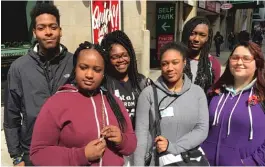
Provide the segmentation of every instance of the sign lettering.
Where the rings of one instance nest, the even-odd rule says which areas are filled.
[[[120,23],[120,0],[96,1],[98,0],[92,1],[94,0],[91,1],[92,9],[92,25],[93,39],[93,43],[100,43],[104,36],[106,34],[113,31],[122,29],[121,28]]]

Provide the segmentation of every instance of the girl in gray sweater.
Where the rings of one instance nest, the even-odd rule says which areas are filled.
[[[143,166],[145,161],[145,156],[152,146],[154,141],[156,144],[156,149],[158,153],[167,153],[175,155],[179,155],[180,153],[185,152],[198,146],[205,140],[208,134],[208,129],[209,127],[208,122],[209,116],[206,96],[202,88],[192,83],[190,79],[182,72],[186,64],[187,48],[181,43],[172,42],[165,45],[161,49],[160,55],[161,57],[161,68],[162,74],[155,83],[158,97],[158,104],[161,117],[160,130],[161,128],[161,135],[156,137],[155,139],[151,137],[149,128],[150,124],[150,116],[152,116],[151,120],[155,120],[154,97],[152,86],[146,87],[139,96],[136,112],[136,134],[138,141],[137,147],[134,156],[134,166]],[[150,166],[154,166],[154,156],[153,155]]]

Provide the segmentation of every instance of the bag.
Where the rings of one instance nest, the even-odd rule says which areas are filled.
[[[144,158],[145,162],[144,166],[150,166],[150,165],[152,158],[152,153],[154,153],[155,162],[155,166],[210,166],[208,161],[201,147],[197,146],[197,147],[182,153],[176,156],[172,154],[164,153],[158,154],[152,146],[146,154]],[[149,131],[152,132],[150,128],[154,127],[153,133],[152,137],[153,139],[161,134],[160,124],[161,116],[159,111],[158,102],[157,91],[156,87],[153,83],[152,85],[154,96],[155,116],[155,120],[153,124],[150,123],[150,125],[155,125],[151,127],[149,127]],[[169,162],[167,163],[163,163],[163,159],[164,157],[164,162]],[[151,114],[148,118],[152,118]]]
[[[145,160],[144,166],[150,166],[151,161],[152,157],[152,152],[147,152],[146,156],[145,154],[144,162]]]
[[[172,154],[167,154],[163,156],[160,157],[160,165],[163,166],[210,166],[210,165],[201,147],[196,147],[196,148],[189,150],[186,152],[184,152],[176,156]]]

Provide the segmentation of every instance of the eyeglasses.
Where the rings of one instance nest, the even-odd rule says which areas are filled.
[[[111,55],[110,58],[111,60],[115,61],[121,58],[124,60],[128,60],[130,57],[127,52],[125,52],[123,53],[119,55],[120,54]]]
[[[239,60],[240,59],[241,59],[243,63],[249,63],[254,60],[254,57],[252,56],[243,56],[233,55],[229,58],[230,60],[230,61],[234,62],[238,62]]]

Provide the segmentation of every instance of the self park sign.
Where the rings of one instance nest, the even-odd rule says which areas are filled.
[[[159,53],[162,46],[169,42],[173,42],[174,41],[175,27],[175,3],[157,3],[156,6],[156,49],[157,55],[155,59],[157,61],[161,60],[160,59],[160,55]]]
[[[173,33],[174,35],[175,15],[175,4],[173,3],[157,3],[156,6],[156,30],[157,34],[169,34]]]

